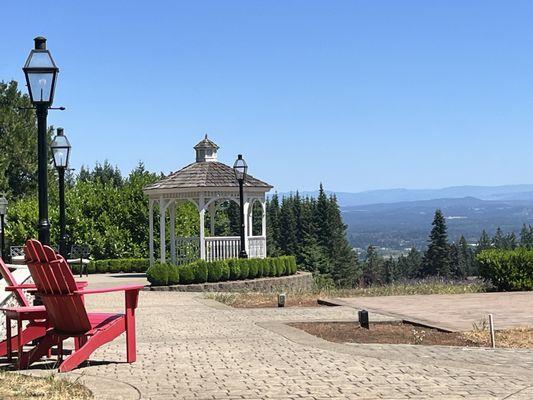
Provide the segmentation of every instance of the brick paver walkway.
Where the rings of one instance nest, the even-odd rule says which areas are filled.
[[[125,344],[122,338],[93,353],[91,365],[75,370],[90,388],[96,388],[100,398],[125,399],[342,399],[458,399],[533,399],[533,375],[530,369],[533,365],[533,352],[436,347],[334,344],[327,342],[285,325],[285,321],[354,320],[354,309],[347,307],[264,309],[232,309],[210,300],[203,299],[201,294],[166,292],[141,292],[138,313],[138,361],[133,364],[125,364]],[[90,308],[104,311],[119,310],[123,300],[119,294],[93,295],[86,300]]]
[[[487,293],[440,295],[427,295],[368,297],[346,298],[333,300],[338,304],[346,305],[358,309],[366,309],[379,313],[413,321],[417,321],[455,331],[472,330],[474,322],[478,327],[483,319],[488,320],[488,314],[493,313],[496,329],[504,329],[521,326],[533,326],[533,292],[510,292],[506,293]]]

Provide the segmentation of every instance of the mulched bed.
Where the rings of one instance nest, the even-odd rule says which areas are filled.
[[[468,339],[461,333],[452,333],[440,331],[436,329],[419,326],[407,323],[395,322],[371,323],[369,329],[361,328],[358,322],[314,322],[312,323],[294,323],[289,325],[303,330],[310,334],[332,342],[343,343],[367,343],[390,344],[442,345],[468,347],[479,347],[485,345]]]

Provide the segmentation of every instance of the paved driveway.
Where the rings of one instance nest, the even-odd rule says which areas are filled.
[[[507,293],[480,293],[472,294],[392,296],[376,297],[365,297],[334,299],[335,303],[349,306],[358,309],[363,309],[412,321],[416,321],[454,331],[462,331],[471,330],[474,323],[479,325],[483,319],[488,320],[488,314],[493,313],[496,329],[503,329],[521,326],[528,326],[533,327],[533,292],[509,292]]]
[[[354,320],[355,310],[349,307],[294,308],[278,309],[233,309],[203,298],[201,294],[166,292],[141,292],[138,313],[138,361],[133,364],[125,363],[125,344],[122,338],[93,353],[91,365],[79,369],[71,376],[81,378],[100,398],[121,399],[341,399],[458,399],[533,399],[533,373],[533,352],[396,345],[346,345],[327,342],[285,325],[286,321]],[[90,309],[103,311],[120,310],[123,300],[119,293],[89,296],[86,301]]]

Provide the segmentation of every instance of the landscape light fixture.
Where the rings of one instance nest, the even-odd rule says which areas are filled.
[[[51,149],[53,156],[54,165],[58,172],[59,180],[59,215],[60,229],[59,252],[65,259],[67,256],[67,249],[68,237],[66,233],[65,202],[65,187],[64,183],[65,179],[65,171],[68,167],[71,147],[69,140],[64,134],[64,128],[57,128],[57,133],[51,144]]]
[[[7,214],[7,210],[8,202],[4,194],[2,194],[4,193],[0,194],[0,227],[1,231],[0,250],[0,254],[3,259],[5,259],[5,215]]]
[[[23,68],[31,101],[36,109],[38,141],[38,175],[39,211],[38,232],[39,240],[44,244],[50,244],[50,226],[48,218],[48,185],[47,170],[49,160],[47,150],[47,118],[48,110],[51,106],[53,101],[57,77],[59,70],[54,61],[50,53],[46,48],[46,38],[37,36],[34,40],[35,44],[33,50],[31,50],[27,60]]]
[[[248,258],[245,247],[245,234],[244,211],[244,192],[243,187],[246,179],[248,167],[246,163],[241,154],[239,154],[238,157],[233,166],[235,176],[239,184],[240,206],[240,237],[241,241],[240,246],[239,258]]]

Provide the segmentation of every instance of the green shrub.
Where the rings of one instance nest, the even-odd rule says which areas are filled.
[[[240,277],[240,264],[239,264],[237,259],[230,259],[229,261],[228,259],[228,264],[230,272],[230,280],[238,280]]]
[[[186,284],[212,282],[241,279],[252,279],[264,276],[279,276],[296,272],[296,265],[295,258],[291,256],[284,256],[284,257],[261,259],[238,259],[222,260],[210,262],[199,260],[178,267],[167,264],[156,264],[153,268],[149,268],[147,272],[148,278],[153,285],[160,285],[163,283],[153,283],[166,281],[169,285],[178,284]],[[144,267],[146,260],[141,260],[134,259],[130,260],[121,260],[125,263],[129,263],[131,270]],[[99,268],[100,262],[94,262],[95,268]],[[112,260],[103,260],[107,266]],[[166,275],[162,275],[162,269],[166,270]],[[116,262],[113,262],[114,268],[116,270]]]
[[[238,259],[237,261],[239,265],[240,273],[240,279],[244,280],[249,278],[250,266],[250,264],[249,259]]]
[[[248,278],[251,279],[257,278],[259,275],[259,263],[260,259],[251,259],[248,261],[249,267],[249,271]]]
[[[271,277],[275,277],[277,273],[277,266],[276,259],[274,258],[269,258],[268,260],[267,258],[268,264],[268,275],[265,276]]]
[[[96,262],[91,260],[87,266],[87,273],[90,274],[94,274],[96,271]]]
[[[156,264],[148,269],[146,275],[148,280],[152,285],[157,286],[163,286],[168,284],[169,278],[169,265],[165,264],[156,263]]]
[[[518,248],[514,250],[503,250],[491,249],[480,252],[476,257],[479,267],[479,272],[481,277],[490,282],[499,290],[507,291],[524,290],[533,290],[533,250],[522,248]]]
[[[105,273],[109,272],[109,265],[108,260],[99,260],[95,262],[96,266],[96,272],[99,273]]]
[[[199,260],[192,264],[194,265],[193,269],[194,273],[194,283],[203,283],[207,282],[208,274],[207,262],[206,262],[202,260]]]
[[[222,262],[221,260],[221,281],[226,281],[230,279],[230,269],[227,260],[223,260]]]
[[[194,269],[194,265],[192,264],[187,264],[179,267],[179,272],[180,284],[190,284],[194,283],[195,278]]]
[[[212,262],[207,265],[208,274],[207,279],[208,282],[217,282],[221,280],[222,274],[222,266],[223,262],[221,259],[220,261],[216,261]]]
[[[286,268],[285,257],[280,257],[276,259],[277,265],[277,272],[276,276],[281,276],[285,275],[286,271]]]

